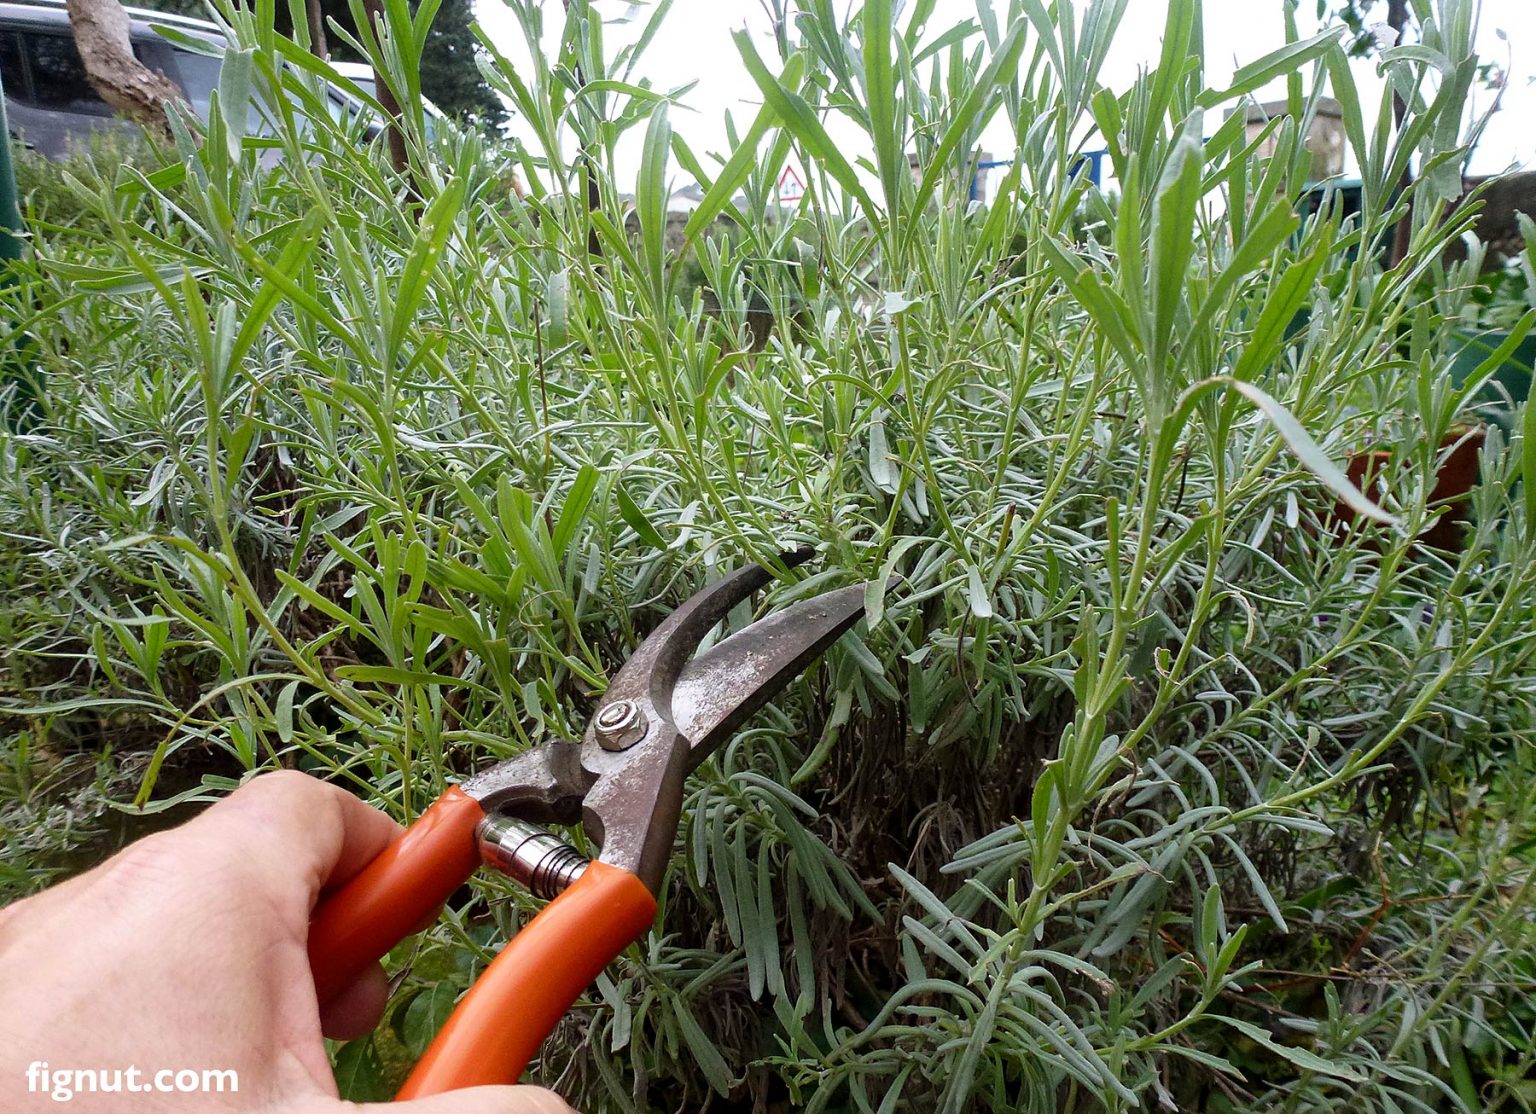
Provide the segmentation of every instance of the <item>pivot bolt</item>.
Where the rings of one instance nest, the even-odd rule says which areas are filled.
[[[637,743],[646,736],[648,726],[647,719],[638,705],[633,700],[623,699],[605,706],[593,721],[597,740],[604,749],[612,751],[622,751]]]

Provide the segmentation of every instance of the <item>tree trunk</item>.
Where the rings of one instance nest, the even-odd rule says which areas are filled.
[[[1394,268],[1407,257],[1412,233],[1412,212],[1404,215],[1395,226],[1390,262]],[[1408,0],[1389,0],[1387,22],[1396,35],[1395,45],[1404,45],[1409,18]],[[1402,96],[1394,91],[1394,119],[1398,130],[1402,128],[1407,112],[1407,105]],[[1412,186],[1413,178],[1410,161],[1405,167],[1400,184],[1400,192],[1404,193]]]
[[[326,59],[329,55],[325,24],[325,17],[321,0],[306,0],[306,14],[311,43],[311,52],[321,59]]]
[[[382,71],[374,65],[374,94],[386,115],[386,140],[392,168],[406,179],[410,199],[413,205],[419,203],[422,196],[411,170],[403,128],[402,110]],[[363,0],[362,7],[373,34],[382,40],[386,24],[382,0]]]
[[[67,0],[67,9],[76,45],[90,84],[110,107],[168,141],[171,136],[165,113],[166,105],[181,96],[180,88],[163,75],[148,69],[134,57],[131,46],[129,16],[119,0]]]

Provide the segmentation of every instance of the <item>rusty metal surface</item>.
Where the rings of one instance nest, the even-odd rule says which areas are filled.
[[[659,722],[672,723],[671,698],[678,677],[707,634],[736,606],[771,581],[773,573],[760,566],[747,566],[707,585],[672,612],[639,647],[614,678],[595,712],[584,741],[589,743],[597,740],[596,724],[608,706],[624,701],[632,702],[653,728]],[[792,567],[808,560],[814,553],[808,548],[783,556],[786,566]]]
[[[689,770],[693,769],[728,739],[733,732],[864,615],[865,585],[858,584],[806,599],[763,618],[688,662],[674,685],[671,702],[674,723],[690,744]]]
[[[540,745],[514,758],[499,762],[462,783],[460,789],[478,802],[486,812],[504,811],[538,823],[574,824],[580,820],[582,799],[593,781],[582,768],[580,746],[569,741],[555,740]]]
[[[860,618],[864,611],[865,585],[854,585],[806,599],[753,623],[694,658],[703,639],[736,606],[773,579],[769,569],[749,565],[706,586],[669,615],[639,647],[615,677],[593,715],[582,743],[550,742],[471,779],[462,787],[485,807],[542,823],[575,823],[578,817],[601,850],[600,861],[632,872],[654,892],[659,886],[676,833],[686,776],[750,716]],[[805,549],[781,557],[787,567],[808,561],[813,551]]]

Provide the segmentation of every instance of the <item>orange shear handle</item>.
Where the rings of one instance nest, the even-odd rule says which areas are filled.
[[[458,787],[448,789],[406,832],[337,892],[322,902],[311,917],[308,950],[319,1002],[327,1003],[402,939],[424,927],[453,892],[466,881],[480,863],[474,828],[485,815],[480,805]]]
[[[515,1083],[561,1017],[611,960],[648,929],[657,911],[656,899],[637,877],[618,867],[593,861],[573,883],[512,938],[462,999],[397,1096],[402,1101],[473,1086]]]

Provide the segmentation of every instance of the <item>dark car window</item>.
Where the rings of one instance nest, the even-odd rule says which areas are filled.
[[[19,99],[25,96],[27,92],[26,75],[22,58],[19,36],[12,32],[0,32],[0,80],[7,96]]]
[[[102,100],[88,82],[83,65],[72,38],[66,35],[26,32],[21,37],[31,77],[30,102],[38,107],[80,114],[111,116],[114,110]]]
[[[198,119],[206,123],[209,117],[212,91],[218,87],[223,60],[178,48],[173,52],[174,62],[186,96]],[[272,130],[265,123],[254,97],[247,112],[247,133],[254,135],[270,135]]]
[[[198,118],[204,121],[208,119],[212,91],[217,87],[221,68],[221,59],[198,54],[184,50],[175,50],[174,62],[187,97]]]

